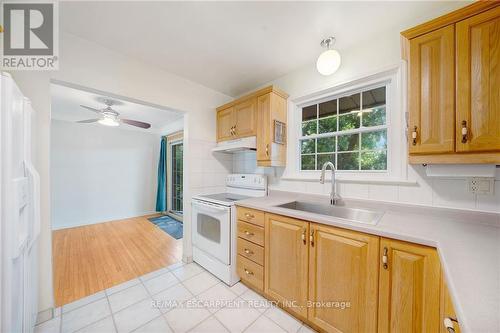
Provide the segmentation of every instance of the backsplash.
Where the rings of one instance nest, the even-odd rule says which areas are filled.
[[[424,167],[420,165],[408,166],[408,179],[417,181],[417,185],[392,185],[349,183],[338,183],[337,188],[340,195],[347,198],[365,199],[439,207],[455,208],[488,212],[500,212],[500,169],[496,170],[495,191],[494,195],[475,195],[467,192],[465,179],[453,179],[431,178],[426,176]],[[330,193],[331,183],[320,184],[318,176],[318,182],[290,180],[280,180],[281,169],[257,167],[255,151],[246,151],[233,154],[233,173],[253,173],[264,174],[268,176],[270,190],[279,190],[326,195]]]

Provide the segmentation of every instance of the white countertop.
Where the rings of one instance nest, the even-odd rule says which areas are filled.
[[[273,191],[269,196],[238,201],[236,205],[319,223],[351,229],[380,236],[431,246],[437,248],[445,278],[455,308],[462,332],[500,332],[500,214],[475,212],[452,209],[417,206],[358,200],[345,200],[346,207],[356,207],[386,211],[377,225],[362,224],[317,214],[283,208],[274,206],[297,200],[328,204],[327,196],[309,195],[289,192]]]

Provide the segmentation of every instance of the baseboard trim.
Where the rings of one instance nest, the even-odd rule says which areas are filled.
[[[59,230],[78,227],[97,224],[109,222],[113,222],[121,220],[138,217],[149,217],[156,214],[160,214],[159,212],[153,211],[147,211],[145,212],[139,212],[139,213],[128,216],[119,216],[115,218],[108,219],[101,221],[96,221],[84,222],[73,224],[65,224],[56,226],[52,226],[52,230]]]

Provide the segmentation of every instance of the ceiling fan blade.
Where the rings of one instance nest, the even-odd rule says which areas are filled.
[[[94,112],[98,113],[102,113],[102,111],[94,108],[82,105],[80,105],[81,107]]]
[[[146,129],[150,128],[152,126],[148,123],[147,123],[139,121],[127,119],[120,119],[122,122],[130,125]]]
[[[77,121],[77,123],[91,123],[99,121],[101,119],[89,119],[85,120]]]

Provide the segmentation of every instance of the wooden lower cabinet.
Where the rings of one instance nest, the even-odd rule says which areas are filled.
[[[311,224],[312,241],[310,245],[309,260],[309,295],[308,320],[328,332],[373,332],[377,330],[378,259],[379,237],[343,229],[315,224]]]
[[[380,245],[380,257],[387,256],[387,266],[380,260],[380,265],[378,332],[440,332],[440,290],[441,272],[439,259],[436,250],[432,248],[395,240],[382,238]]]
[[[270,214],[266,214],[265,229],[265,252],[264,289],[265,293],[273,299],[277,301],[289,311],[298,315],[302,318],[307,318],[307,310],[306,305],[308,294],[308,241],[309,223],[304,221],[294,219],[277,215]]]
[[[444,323],[445,319],[448,318],[453,326],[455,333],[459,333],[461,332],[454,307],[445,281],[442,278],[441,291],[441,301],[440,305],[441,309],[440,322],[440,333],[449,333],[449,332]]]

